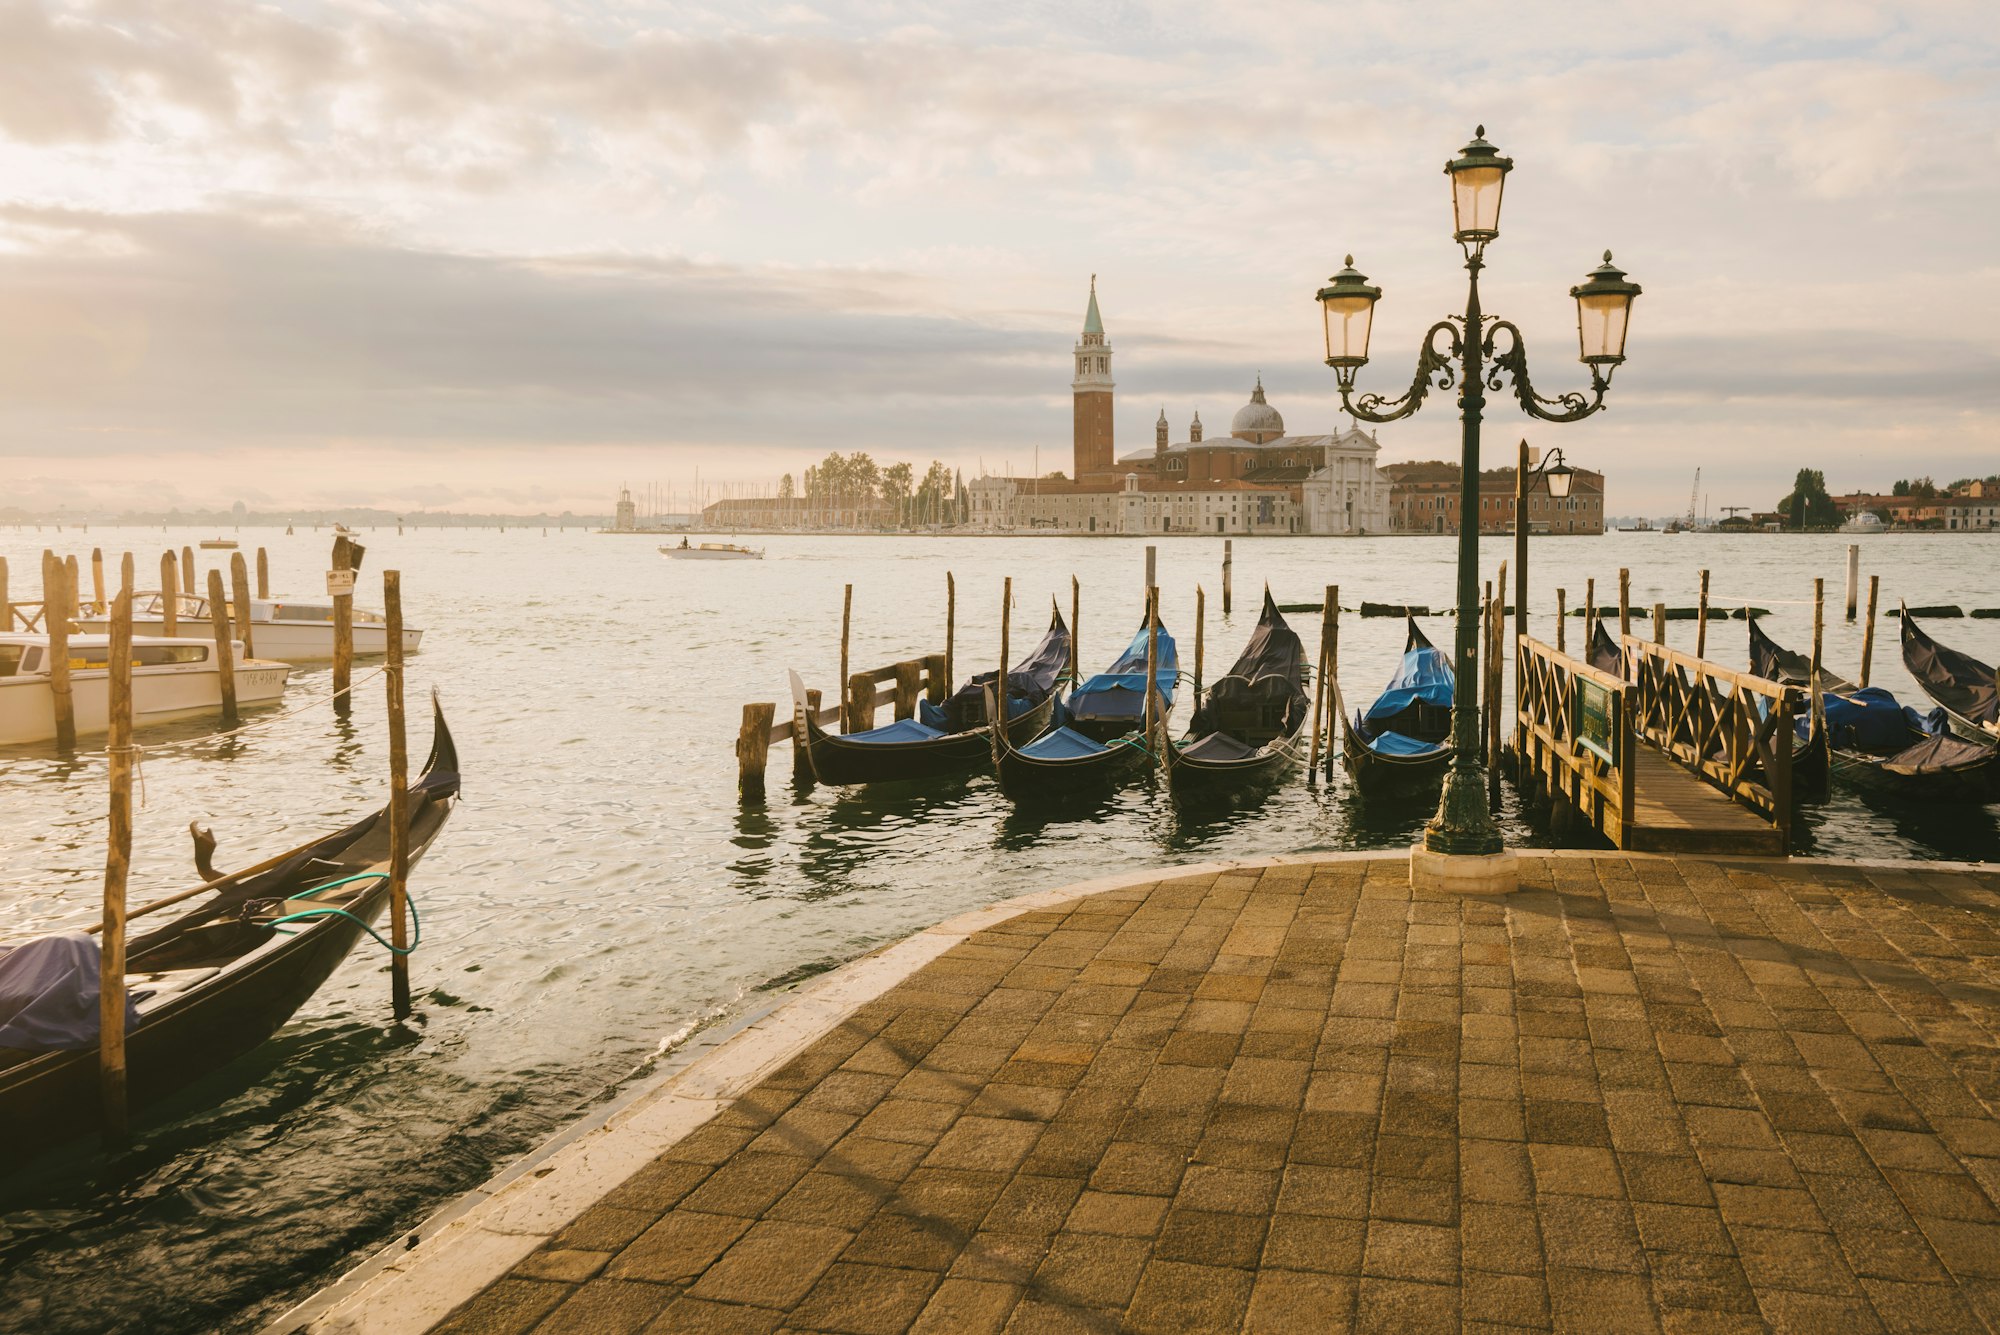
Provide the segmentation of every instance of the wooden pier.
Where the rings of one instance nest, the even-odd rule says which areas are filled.
[[[1548,804],[1558,835],[1575,820],[1584,820],[1621,850],[1699,855],[1783,855],[1788,851],[1791,813],[1792,692],[1783,686],[1629,634],[1621,638],[1630,680],[1607,674],[1525,635],[1520,637],[1514,747],[1518,783],[1535,802]]]

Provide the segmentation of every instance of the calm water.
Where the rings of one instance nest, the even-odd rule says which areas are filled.
[[[738,807],[732,747],[742,702],[781,699],[788,667],[832,691],[843,582],[855,583],[853,663],[857,670],[942,648],[945,571],[957,575],[960,673],[997,657],[1001,577],[1015,578],[1014,644],[1026,648],[1079,575],[1085,667],[1107,663],[1139,623],[1144,548],[1139,540],[770,538],[764,563],[667,563],[648,539],[531,530],[371,533],[363,589],[400,567],[410,621],[427,631],[411,680],[412,707],[439,689],[463,752],[465,801],[413,881],[427,930],[413,965],[420,1011],[407,1027],[392,1024],[381,952],[358,953],[272,1044],[141,1125],[131,1150],[108,1160],[84,1148],[0,1187],[0,1330],[238,1330],[275,1314],[456,1192],[476,1184],[643,1068],[652,1055],[774,983],[826,967],[979,903],[1114,871],[1221,856],[1406,845],[1428,811],[1363,809],[1340,780],[1316,793],[1297,781],[1231,808],[1178,812],[1151,787],[1134,787],[1085,812],[1017,815],[985,777],[918,790],[793,791],[787,747],[775,748],[767,802]],[[243,865],[349,820],[385,799],[386,742],[379,680],[369,679],[349,722],[333,716],[324,668],[295,674],[284,716],[225,739],[196,724],[148,731],[131,895],[136,903],[192,883],[187,822],[213,826],[223,867]],[[1834,606],[1825,659],[1845,671],[1859,663],[1861,629],[1838,619],[1846,539],[1617,534],[1538,541],[1530,602],[1547,637],[1558,583],[1578,606],[1587,576],[1615,606],[1617,568],[1632,567],[1634,606],[1694,603],[1699,567],[1714,569],[1716,599],[1771,606],[1771,634],[1802,649],[1810,642],[1812,578],[1825,576]],[[1337,581],[1344,599],[1451,603],[1451,539],[1237,540],[1234,618],[1219,615],[1220,539],[1161,540],[1163,615],[1190,662],[1195,584],[1208,586],[1207,674],[1216,676],[1242,646],[1266,581],[1283,601],[1306,601]],[[104,770],[98,755],[0,750],[0,938],[95,921],[103,861]],[[1838,856],[1996,858],[1994,810],[1897,810],[1838,792],[1799,822],[1799,850]],[[1884,601],[2000,605],[1991,540],[1942,536],[1865,539],[1864,574],[1882,575]],[[46,544],[77,553],[134,551],[142,574],[204,533],[95,529],[86,535],[0,531],[20,598]],[[1400,621],[1342,618],[1341,680],[1351,707],[1373,698],[1403,647]],[[278,591],[319,588],[330,535],[244,531],[244,552],[267,545]],[[2000,658],[2000,620],[1939,621],[1938,634],[1989,661]],[[1875,680],[1917,701],[1885,619],[1875,651]],[[1745,630],[1735,621],[1710,626],[1710,656],[1741,664]],[[1512,547],[1496,539],[1481,554],[1488,574]],[[1672,623],[1673,642],[1693,647],[1694,623]],[[1510,838],[1537,843],[1508,809]],[[1318,617],[1296,617],[1311,651]]]

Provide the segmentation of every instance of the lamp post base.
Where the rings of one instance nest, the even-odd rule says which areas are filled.
[[[1410,884],[1413,890],[1465,895],[1496,895],[1513,893],[1520,888],[1517,853],[1510,849],[1484,855],[1456,855],[1433,852],[1418,842],[1411,849]]]

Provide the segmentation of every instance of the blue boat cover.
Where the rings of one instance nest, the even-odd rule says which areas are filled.
[[[1838,749],[1876,753],[1897,752],[1923,736],[1934,736],[1946,731],[1942,708],[1923,714],[1899,704],[1894,695],[1884,688],[1872,686],[1841,694],[1827,693],[1822,697],[1829,742]]]
[[[1008,671],[1009,718],[1037,705],[1052,692],[1069,658],[1070,633],[1059,612],[1053,612],[1049,629],[1034,651]],[[988,671],[973,676],[947,699],[941,708],[920,708],[919,718],[947,732],[964,732],[990,724],[986,702],[987,690],[998,674]],[[1026,706],[1016,704],[1017,691],[1029,700]]]
[[[1364,715],[1364,722],[1393,718],[1415,702],[1448,708],[1453,704],[1454,681],[1449,661],[1443,651],[1427,645],[1405,651],[1398,670],[1388,687]]]
[[[1402,756],[1421,756],[1439,753],[1449,750],[1449,741],[1425,742],[1394,731],[1387,731],[1375,736],[1363,735],[1365,743],[1371,750],[1383,754]]]
[[[925,722],[914,718],[895,721],[885,726],[840,737],[840,741],[868,744],[921,742],[935,739],[946,735],[942,730]]]
[[[931,736],[940,736],[950,732],[970,729],[955,729],[950,726],[949,702],[943,707],[933,705],[926,699],[919,699],[917,721],[931,730]],[[1008,718],[1014,718],[1031,711],[1035,706],[1035,702],[1026,697],[1010,694],[1008,704]],[[869,737],[869,733],[851,735],[847,740]],[[912,737],[881,739],[884,740],[919,740]],[[983,711],[981,721],[969,726],[974,727],[984,726]],[[993,674],[986,674],[986,683],[990,684]]]
[[[98,1046],[100,1003],[100,948],[94,936],[76,931],[33,939],[0,955],[0,1047],[34,1052],[87,1050]],[[142,991],[128,994],[126,1023],[129,1032],[141,1022],[132,1002],[151,993]]]
[[[1144,683],[1148,635],[1143,625],[1121,655],[1106,672],[1092,676],[1071,694],[1068,707],[1076,718],[1110,720],[1139,719],[1144,713]],[[1166,708],[1172,708],[1178,672],[1177,648],[1172,636],[1163,628],[1158,632],[1155,680]]]
[[[1064,760],[1104,754],[1109,748],[1076,731],[1066,727],[1058,727],[1047,732],[1019,749],[1023,754],[1046,760]]]

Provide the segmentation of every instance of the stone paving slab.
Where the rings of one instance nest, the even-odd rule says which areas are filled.
[[[1975,1331],[2000,1328],[2000,877],[1964,871],[1589,855],[1523,858],[1523,892],[1495,901],[1412,894],[1403,858],[1302,862],[1160,879],[1021,914],[972,935],[872,1000],[647,1164],[436,1327],[453,1335],[633,1331],[1253,1331],[1446,1329]]]

